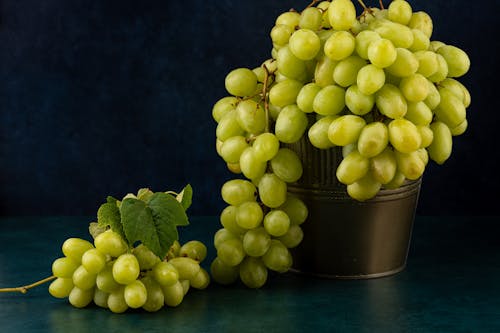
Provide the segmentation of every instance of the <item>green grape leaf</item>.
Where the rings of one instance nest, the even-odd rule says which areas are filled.
[[[183,207],[185,211],[191,206],[192,202],[192,197],[193,193],[192,188],[190,184],[189,184],[184,187],[184,188],[176,197],[177,201],[179,201]]]
[[[161,192],[153,194],[150,198],[147,203],[138,199],[132,198],[128,198],[123,200],[120,211],[123,228],[127,241],[131,245],[139,241],[147,247],[156,255],[161,258],[164,258],[171,246],[178,238],[177,225],[186,225],[189,223],[185,212],[182,206],[176,199],[169,195]]]
[[[148,188],[140,188],[137,194],[137,198],[141,200],[146,202],[150,199],[153,194],[153,192]]]
[[[91,236],[95,239],[98,235],[105,231],[106,231],[106,227],[98,226],[100,225],[96,222],[91,222],[89,225],[89,232]]]
[[[104,228],[109,227],[123,237],[124,237],[124,234],[121,221],[119,207],[118,209],[116,202],[116,198],[113,203],[112,197],[108,197],[107,202],[101,205],[98,210],[97,215],[97,220],[98,226]]]
[[[115,203],[115,205],[118,200],[115,198],[111,196],[108,196],[107,199],[107,203]]]

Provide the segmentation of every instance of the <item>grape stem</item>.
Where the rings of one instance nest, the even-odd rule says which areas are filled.
[[[18,287],[8,288],[0,288],[0,293],[13,292],[19,292],[23,294],[26,294],[29,289],[33,288],[51,281],[57,278],[56,276],[51,276],[33,283],[28,285]]]
[[[268,94],[268,90],[269,78],[270,74],[269,70],[265,64],[263,64],[262,67],[264,70],[264,79],[262,91],[262,98],[264,102],[264,106],[266,122],[265,130],[266,134],[270,130],[269,125],[269,113]]]
[[[362,7],[365,12],[369,12],[369,8],[367,7],[363,1],[364,0],[358,0],[358,2]]]
[[[382,0],[379,0],[380,7],[382,10],[385,9],[383,4]]]
[[[312,0],[312,2],[305,8],[309,8],[314,6],[319,2],[322,0]]]

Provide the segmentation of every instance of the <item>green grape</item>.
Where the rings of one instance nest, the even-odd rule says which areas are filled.
[[[427,79],[428,86],[428,90],[429,92],[424,102],[429,108],[429,109],[434,110],[439,104],[441,100],[441,97],[439,92],[434,83],[428,80]]]
[[[304,61],[296,57],[288,45],[283,47],[278,51],[276,56],[277,68],[279,69],[279,73],[290,79],[302,81],[306,78],[306,66]],[[278,82],[277,78],[275,82]]]
[[[308,211],[307,207],[303,201],[298,198],[294,196],[288,195],[284,204],[279,207],[279,209],[285,212],[288,216],[292,225],[300,225],[306,221],[308,215]]]
[[[143,306],[146,302],[147,298],[147,290],[144,284],[140,280],[136,280],[124,287],[124,298],[127,305],[131,308],[139,308]]]
[[[430,45],[430,41],[428,37],[421,30],[413,29],[412,28],[413,38],[414,42],[413,43],[409,50],[413,52],[422,51],[428,50]]]
[[[210,282],[210,277],[208,273],[205,269],[201,268],[199,272],[194,278],[189,281],[191,286],[196,289],[202,290],[207,288]]]
[[[260,180],[258,185],[259,195],[262,202],[267,206],[271,208],[276,208],[282,205],[286,201],[287,191],[287,187],[286,183],[273,173],[266,173]]]
[[[292,258],[290,253],[286,246],[282,244],[279,240],[273,239],[269,248],[267,252],[262,256],[262,260],[266,267],[270,269],[278,272],[283,273],[289,270],[292,265]]]
[[[237,238],[239,238],[239,235],[234,234],[228,230],[224,228],[222,228],[217,231],[214,236],[214,247],[217,248],[218,248],[220,244],[221,244],[227,240]]]
[[[90,304],[92,302],[94,294],[94,290],[92,289],[84,290],[79,288],[75,286],[70,292],[68,297],[70,304],[77,308],[83,308]]]
[[[337,116],[326,116],[315,122],[309,129],[308,132],[308,136],[309,140],[314,147],[321,149],[327,149],[333,147],[333,143],[329,140],[328,135],[328,129],[331,123]]]
[[[99,234],[94,240],[95,247],[100,252],[104,254],[110,255],[112,257],[117,257],[124,253],[128,250],[128,246],[123,239],[119,234],[111,230],[108,230],[103,233]]]
[[[117,290],[109,294],[107,304],[109,309],[114,313],[121,313],[125,312],[128,308],[128,306],[125,300],[124,295],[124,287],[122,286]]]
[[[304,236],[302,229],[299,225],[294,225],[292,224],[288,230],[287,233],[277,238],[279,240],[288,248],[294,248],[298,246],[301,242]]]
[[[95,286],[96,282],[96,278],[97,274],[88,272],[84,267],[85,266],[79,266],[75,271],[72,276],[73,284],[80,289],[84,290],[88,290],[93,288]]]
[[[223,141],[222,141],[217,138],[216,139],[216,150],[218,155],[222,157],[221,150],[221,146],[222,148]]]
[[[290,219],[284,211],[280,210],[272,210],[266,214],[263,224],[266,231],[272,236],[277,237],[282,236],[288,232],[290,225]]]
[[[426,126],[430,124],[433,118],[433,114],[427,105],[423,102],[418,102],[414,103],[408,103],[408,108],[406,113],[405,118],[409,120],[416,125]]]
[[[62,247],[62,251],[65,256],[70,258],[79,265],[80,265],[82,256],[87,250],[93,248],[93,245],[89,242],[85,240],[78,238],[69,238],[63,243]]]
[[[247,68],[240,68],[232,70],[226,77],[225,80],[225,86],[227,91],[232,95],[242,97],[247,96],[251,96],[255,92],[257,84],[257,78],[254,72]]]
[[[169,250],[166,257],[168,261],[169,260],[179,255],[179,251],[181,246],[178,240],[174,240],[174,241]]]
[[[265,69],[261,66],[260,67],[256,67],[251,70],[256,74],[258,83],[257,85],[257,89],[255,89],[259,92],[262,91],[262,87],[259,83],[263,83],[265,79],[266,73]],[[271,81],[268,81],[269,84],[273,84],[272,83],[272,76],[270,76],[269,75],[268,80],[271,80]],[[260,90],[258,89],[260,86]]]
[[[347,185],[347,191],[350,197],[359,201],[364,201],[372,198],[376,196],[381,187],[381,183],[373,179],[369,173],[362,178],[351,184]]]
[[[59,278],[71,278],[74,272],[77,268],[80,265],[76,261],[70,258],[66,257],[62,257],[55,260],[52,265],[52,269],[53,275]]]
[[[262,176],[265,172],[267,167],[267,163],[258,158],[257,151],[254,147],[247,147],[242,153],[240,157],[239,164],[241,171],[246,178],[251,179],[257,179]]]
[[[310,113],[314,111],[313,107],[313,103],[317,93],[321,90],[320,86],[313,82],[307,84],[303,86],[299,93],[297,97],[297,105],[302,112]]]
[[[212,111],[212,115],[215,121],[218,123],[223,117],[225,115],[229,112],[235,109],[237,104],[238,100],[236,97],[232,96],[228,96],[221,99],[216,102],[213,107]]]
[[[177,271],[179,280],[189,280],[196,276],[201,268],[198,261],[188,257],[175,257],[167,262],[172,265]]]
[[[267,161],[272,159],[277,153],[279,149],[279,141],[277,137],[272,133],[263,133],[258,135],[252,145],[253,151],[254,149],[254,154],[256,158],[262,161]]]
[[[335,68],[333,74],[334,81],[339,85],[343,87],[348,87],[356,83],[358,73],[360,69],[366,65],[366,61],[358,56],[354,55],[346,58],[340,61]]]
[[[243,248],[245,252],[248,256],[259,257],[265,254],[269,248],[271,241],[270,235],[268,233],[263,227],[259,227],[251,230],[248,230],[245,234],[243,238]]]
[[[388,146],[384,151],[370,159],[370,167],[372,178],[376,181],[382,184],[386,184],[390,182],[394,177],[396,173],[397,169],[397,163],[396,158],[393,151]]]
[[[141,270],[148,270],[153,268],[157,263],[161,261],[159,257],[157,256],[143,244],[140,244],[132,250],[132,252],[138,260],[139,264]]]
[[[416,56],[410,51],[404,48],[396,48],[397,55],[395,61],[389,66],[385,69],[387,73],[393,75],[397,77],[407,77],[417,72],[419,66],[419,62]]]
[[[429,156],[427,150],[425,148],[421,148],[417,150],[416,153],[423,162],[425,166],[427,165],[429,160]]]
[[[240,127],[245,131],[251,133],[258,133],[262,132],[265,128],[266,122],[266,117],[264,109],[260,104],[253,100],[249,99],[250,100],[244,100],[239,103],[236,109],[236,119]]]
[[[239,265],[244,258],[245,254],[243,247],[242,241],[237,238],[232,238],[234,239],[229,239],[221,243],[217,248],[217,255],[219,259],[227,265],[231,266],[235,266]]]
[[[272,120],[276,120],[281,110],[281,108],[271,104],[268,105],[269,109],[269,114]]]
[[[220,258],[216,257],[211,264],[210,269],[212,278],[218,283],[223,285],[227,285],[235,282],[239,275],[239,266],[229,266],[220,260]]]
[[[402,48],[408,48],[412,46],[413,42],[413,33],[409,27],[401,24],[384,19],[378,19],[373,21],[369,24],[369,28],[379,34],[383,38],[389,39],[393,43],[395,47]]]
[[[176,283],[179,279],[179,273],[177,269],[170,262],[160,261],[152,268],[152,276],[157,283],[161,286],[170,286]],[[175,258],[169,259],[174,260]]]
[[[388,142],[388,130],[385,124],[380,122],[374,122],[364,126],[359,136],[357,147],[360,154],[368,158],[373,157],[380,154],[387,146]]]
[[[249,146],[247,142],[245,137],[241,136],[236,136],[229,138],[223,142],[220,150],[220,154],[224,161],[228,163],[238,163],[242,152]]]
[[[425,164],[420,157],[418,152],[414,151],[409,153],[402,153],[395,150],[395,154],[398,166],[398,171],[402,173],[407,179],[414,180],[418,179],[423,173],[425,169]]]
[[[270,161],[273,172],[281,179],[286,182],[291,183],[295,182],[301,178],[303,171],[302,164],[299,158],[295,152],[287,148],[281,148],[273,159]]]
[[[452,136],[458,136],[464,133],[466,130],[468,126],[468,122],[466,118],[462,123],[455,127],[450,129]]]
[[[314,99],[313,104],[313,108],[316,113],[327,116],[335,115],[340,113],[344,109],[345,105],[345,90],[341,87],[334,85],[330,85],[321,89],[317,94]]]
[[[222,117],[218,124],[216,128],[216,136],[220,141],[224,141],[234,136],[240,136],[245,134],[244,130],[240,126],[237,120],[237,114],[236,110],[232,110]]]
[[[295,80],[287,79],[283,81],[278,83],[277,83],[270,89],[269,94],[269,99],[270,103],[274,105],[282,108],[289,105],[294,104],[299,93],[303,85],[299,82]],[[279,113],[281,114],[283,110]]]
[[[410,102],[417,102],[425,100],[429,92],[429,90],[426,78],[420,74],[416,73],[408,77],[403,78],[400,83],[400,89],[406,99]]]
[[[108,308],[107,302],[108,303],[109,294],[103,291],[96,288],[94,292],[93,300],[96,305],[103,308]]]
[[[433,133],[433,141],[427,148],[430,158],[437,163],[441,165],[450,157],[452,150],[452,135],[447,125],[442,122],[437,121],[432,123],[430,127]]]
[[[320,29],[321,27],[323,16],[322,12],[320,9],[313,7],[309,7],[305,9],[304,9],[301,14],[299,23],[299,27],[302,29],[309,29],[315,31]]]
[[[373,31],[369,30],[364,30],[359,33],[355,36],[356,44],[355,49],[357,54],[362,58],[366,60],[368,59],[368,49],[370,44],[375,41],[381,39],[380,35],[377,33]]]
[[[256,189],[254,185],[250,182],[246,180],[238,179],[234,179],[228,181],[222,186],[221,193],[223,200],[230,205],[238,206],[243,203],[249,201],[254,201],[256,194]]]
[[[420,134],[417,128],[413,123],[408,120],[400,118],[391,121],[388,126],[389,132],[389,140],[393,147],[400,152],[405,153],[410,153],[420,148],[421,143],[421,139]]]
[[[375,99],[374,95],[366,95],[361,93],[357,85],[353,84],[346,90],[345,97],[345,103],[346,105],[352,113],[362,116],[368,113],[372,110],[375,103]]]
[[[383,186],[387,189],[396,189],[400,187],[405,181],[406,179],[404,175],[400,172],[396,172],[396,173],[393,179],[388,183]]]
[[[437,57],[435,53],[431,51],[418,51],[413,54],[419,62],[418,70],[417,68],[417,73],[421,74],[426,78],[432,75],[437,72],[438,68],[438,62]]]
[[[333,29],[338,30],[348,30],[353,27],[356,21],[356,10],[353,4],[350,0],[333,0],[330,4],[328,11],[328,16],[329,22]]]
[[[163,292],[164,296],[164,300],[166,305],[171,307],[175,307],[182,303],[185,294],[184,293],[184,288],[181,282],[177,281],[176,283],[170,286],[162,286],[161,288]]]
[[[254,201],[250,201],[241,204],[237,207],[236,214],[235,218],[238,226],[242,228],[248,229],[252,229],[260,225],[262,221],[263,217],[263,213],[262,209],[258,203]]]
[[[324,51],[325,55],[331,59],[336,61],[341,60],[346,58],[352,54],[355,48],[355,39],[353,35],[349,32],[345,31],[334,31],[325,43],[324,47]]]
[[[120,288],[120,284],[114,280],[112,270],[113,263],[108,263],[104,269],[97,274],[96,279],[96,285],[98,289],[103,291],[107,293],[110,293],[115,291]]]
[[[439,84],[440,88],[442,88],[449,89],[451,93],[457,97],[464,105],[464,107],[468,107],[470,104],[470,94],[463,84],[462,84],[458,81],[452,78],[446,78],[446,79],[440,82]]]
[[[327,29],[331,28],[331,25],[329,21],[328,14],[328,9],[330,5],[330,1],[321,1],[317,6],[317,8],[321,10],[322,16],[322,20],[321,27]]]
[[[422,11],[418,12],[414,12],[409,22],[408,21],[408,26],[413,29],[417,29],[420,30],[429,38],[431,37],[433,29],[433,23],[431,17],[426,13]]]
[[[306,29],[302,28],[294,32],[290,38],[289,42],[289,46],[290,50],[295,56],[301,60],[311,60],[316,56],[320,49],[321,45],[320,40],[316,33],[310,29]]]
[[[228,230],[232,233],[237,235],[239,234],[243,234],[246,230],[247,229],[242,228],[237,224],[236,219],[237,206],[230,206],[232,205],[228,206],[221,212],[220,217],[220,221],[223,227]]]
[[[278,140],[285,143],[293,143],[297,141],[301,138],[307,127],[308,123],[307,117],[294,103],[293,105],[289,105],[283,108],[278,116],[275,125],[275,134]]]
[[[184,257],[188,257],[199,262],[201,262],[206,258],[207,252],[207,248],[202,242],[195,240],[191,240],[193,241],[189,241],[182,245],[179,252],[179,256]]]
[[[267,280],[268,272],[266,267],[261,259],[257,258],[247,257],[241,264],[239,268],[239,275],[241,280],[247,287],[252,288],[259,288],[263,286]]]
[[[394,22],[396,22],[404,25],[408,24],[412,16],[412,9],[409,3],[403,0],[395,0],[390,3],[388,10],[388,19]]]
[[[432,82],[437,83],[443,81],[448,76],[448,72],[449,70],[448,65],[444,57],[440,54],[436,54],[436,58],[438,62],[438,68],[436,72],[427,78]]]
[[[380,90],[378,90],[375,96],[375,102],[379,111],[386,116],[393,119],[397,119],[406,116],[408,106],[405,98],[399,88],[393,85],[389,84],[385,84]]]
[[[368,48],[368,58],[372,64],[380,68],[384,68],[389,66],[394,63],[397,57],[397,53],[396,49],[391,41],[385,38],[381,38],[371,42]]]
[[[352,151],[357,150],[357,146],[356,143],[352,143],[348,145],[342,147],[342,157],[344,158],[348,156]]]
[[[440,97],[441,95],[440,104],[435,108],[434,112],[439,120],[440,121],[446,124],[449,128],[453,128],[461,124],[465,120],[466,116],[466,110],[464,105],[462,101],[454,95],[452,91],[448,89],[439,89]]]
[[[289,39],[292,34],[294,30],[289,26],[288,25],[280,24],[281,25],[276,25],[271,29],[270,36],[272,41],[274,45],[283,46],[284,46],[288,43]]]
[[[136,257],[132,254],[121,254],[116,260],[113,265],[112,269],[113,277],[115,281],[121,284],[128,284],[134,281],[139,277],[140,269],[139,264]]]
[[[343,115],[333,120],[331,124],[328,131],[328,137],[332,143],[338,146],[344,146],[357,141],[360,134],[363,128],[366,124],[366,121],[361,117],[354,115]]]
[[[90,273],[96,274],[98,273],[105,267],[106,263],[106,256],[98,250],[94,248],[95,249],[90,249],[85,252],[82,257],[82,266]]]
[[[64,278],[58,277],[58,278],[51,282],[48,289],[50,294],[54,297],[59,298],[64,298],[69,296],[74,286],[73,282],[71,278]]]
[[[333,73],[338,61],[331,60],[328,56],[322,56],[318,61],[315,68],[314,77],[314,82],[319,86],[323,88],[333,84],[334,83],[333,78]]]
[[[352,184],[366,175],[369,169],[369,159],[363,156],[356,150],[355,150],[345,157],[339,165],[336,171],[336,176],[338,180],[342,183],[346,185]]]
[[[149,276],[145,276],[140,280],[146,288],[147,294],[146,301],[141,308],[149,312],[155,312],[159,310],[163,307],[165,301],[163,292],[160,285],[152,278]]]
[[[385,81],[385,75],[384,70],[377,67],[372,64],[369,64],[360,69],[357,76],[357,85],[360,92],[365,95],[372,95],[384,85]]]
[[[295,29],[295,27],[299,25],[300,19],[301,18],[300,14],[294,11],[291,11],[283,13],[282,14],[278,16],[275,22],[276,25],[283,24],[289,26],[293,29]]]
[[[417,126],[417,128],[421,137],[421,148],[425,148],[429,146],[432,143],[433,139],[433,133],[430,127],[428,126]]]

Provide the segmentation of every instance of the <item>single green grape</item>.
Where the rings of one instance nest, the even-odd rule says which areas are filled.
[[[195,240],[191,240],[182,245],[179,252],[179,256],[184,257],[188,257],[199,262],[201,262],[206,258],[207,252],[207,248],[202,242]]]
[[[337,168],[336,175],[337,179],[342,183],[347,185],[351,184],[360,179],[366,175],[369,169],[369,159],[361,155],[357,150],[354,150],[350,153],[344,158]]]
[[[413,52],[422,51],[428,50],[430,46],[430,41],[429,37],[426,36],[425,33],[420,30],[416,29],[412,29],[413,37],[413,43],[409,50]]]
[[[136,280],[124,287],[124,298],[127,305],[131,308],[139,308],[143,306],[146,302],[147,298],[147,290],[144,284],[140,280]]]
[[[52,265],[52,269],[53,275],[59,278],[71,278],[74,272],[78,267],[79,266],[78,262],[68,257],[63,257],[55,260]]]
[[[114,280],[119,283],[126,285],[136,280],[139,276],[140,271],[140,267],[137,258],[132,254],[121,254],[116,260],[113,265],[112,270]]]
[[[310,113],[314,112],[313,105],[314,100],[318,92],[321,90],[321,86],[313,82],[312,82],[303,86],[298,94],[296,103],[300,110],[306,113]]]
[[[278,16],[275,22],[275,25],[283,24],[288,26],[294,29],[298,26],[300,21],[300,17],[301,17],[299,13],[294,11],[290,11],[283,13]]]
[[[356,84],[354,84],[347,88],[345,95],[345,103],[348,108],[353,114],[361,116],[367,114],[372,110],[375,103],[375,95],[366,95],[361,92]]]
[[[175,307],[182,303],[182,301],[184,297],[184,289],[182,284],[179,280],[176,283],[170,286],[163,286],[161,287],[164,295],[165,304],[168,306]]]
[[[389,134],[389,140],[393,147],[400,152],[405,153],[410,153],[420,148],[421,144],[421,139],[420,134],[417,128],[411,121],[402,118],[391,121],[388,126]]]
[[[266,173],[260,180],[258,186],[259,195],[262,202],[267,206],[271,208],[275,208],[280,206],[286,201],[287,193],[287,186],[285,182],[279,178],[276,174],[272,173]]]
[[[234,136],[241,136],[245,134],[245,132],[240,126],[237,119],[237,114],[236,110],[231,110],[221,118],[216,128],[216,137],[222,142]]]
[[[292,257],[289,251],[285,245],[278,240],[272,239],[271,245],[266,253],[262,256],[262,260],[266,267],[274,271],[278,272],[283,273],[289,270],[292,265]]]
[[[429,87],[427,83],[427,79],[422,75],[418,73],[411,75],[402,79],[399,87],[404,96],[408,101],[413,102],[417,102],[425,100],[429,92]]]
[[[438,120],[444,123],[450,128],[454,128],[462,123],[466,118],[466,110],[462,100],[457,97],[450,89],[444,88],[439,89],[440,97],[440,104],[435,108],[434,112]]]
[[[194,288],[197,289],[202,290],[207,288],[210,282],[210,277],[208,273],[205,269],[201,268],[197,275],[189,281],[190,285]]]
[[[107,293],[97,288],[94,291],[94,293],[93,300],[96,305],[103,308],[108,308],[108,303],[109,293]]]
[[[302,228],[298,225],[291,224],[287,232],[283,235],[276,238],[279,240],[288,248],[294,248],[300,244],[304,236],[304,234]]]
[[[283,46],[284,46],[289,43],[288,42],[290,38],[290,37],[294,31],[290,26],[282,24],[278,24],[280,25],[276,25],[271,29],[270,36],[272,41],[274,45]]]
[[[373,179],[370,174],[366,174],[365,176],[355,182],[351,184],[347,185],[347,191],[350,197],[359,201],[364,201],[372,198],[376,196],[381,187],[380,183]]]
[[[132,251],[132,254],[135,255],[139,263],[140,269],[143,270],[148,270],[153,268],[157,263],[161,261],[161,259],[157,256],[149,249],[144,245],[142,244],[137,245]]]
[[[344,59],[350,56],[354,52],[355,48],[355,39],[353,35],[349,32],[345,31],[334,31],[325,43],[324,47],[324,51],[325,55],[331,59],[336,61]]]
[[[83,254],[82,259],[82,266],[90,273],[96,274],[98,273],[105,267],[106,263],[106,256],[97,249],[93,248],[88,250]]]
[[[247,287],[252,288],[259,288],[263,286],[267,280],[268,270],[260,258],[247,257],[241,264],[239,268],[239,275],[241,280]]]
[[[395,0],[390,3],[388,10],[388,19],[394,22],[396,22],[404,25],[408,24],[412,16],[412,9],[409,3],[403,0]]]
[[[292,53],[298,58],[302,60],[311,60],[316,56],[320,49],[321,45],[320,40],[318,36],[313,30],[303,28],[298,30],[293,33],[289,40],[289,47]]]
[[[83,308],[90,304],[92,302],[94,294],[94,290],[92,288],[90,289],[84,290],[79,288],[75,286],[71,291],[69,294],[68,298],[71,305],[78,308]]]
[[[427,148],[428,153],[430,158],[434,161],[439,164],[443,164],[450,156],[452,151],[452,135],[450,130],[447,125],[442,122],[437,121],[432,123],[430,127],[433,133],[433,141]]]
[[[236,221],[236,216],[237,208],[238,207],[229,205],[222,211],[220,215],[220,219],[221,225],[232,233],[236,235],[244,234],[245,233],[247,229],[245,229],[239,226]]]
[[[261,160],[258,156],[257,150],[253,147],[247,147],[241,154],[239,160],[239,164],[241,171],[245,177],[251,180],[260,178],[265,172],[267,167],[266,161]]]
[[[243,203],[249,201],[254,201],[256,194],[256,189],[254,185],[250,182],[246,180],[238,179],[234,179],[228,181],[222,186],[221,193],[223,200],[227,203],[231,205],[238,206]]]
[[[344,109],[345,105],[345,91],[342,87],[334,85],[330,85],[321,89],[316,95],[313,102],[313,108],[316,113],[327,116],[336,115],[340,113]]]
[[[59,298],[64,298],[69,296],[74,286],[73,282],[71,278],[64,278],[58,277],[58,278],[51,282],[48,289],[50,294],[54,297]]]
[[[243,136],[235,136],[229,138],[222,143],[220,150],[220,154],[224,161],[228,163],[239,163],[241,154],[245,149],[249,147],[245,137]]]
[[[98,273],[96,277],[96,285],[98,289],[103,291],[107,293],[110,293],[115,291],[120,288],[120,284],[114,280],[112,271],[113,263],[111,262],[107,264],[105,268]]]
[[[149,312],[155,312],[161,309],[165,302],[164,295],[160,285],[150,276],[145,276],[140,280],[146,288],[147,292],[147,296],[146,301],[142,307]]]
[[[279,178],[288,183],[291,183],[295,182],[301,178],[303,172],[302,163],[296,153],[290,149],[286,148],[281,148],[276,155],[271,161],[271,167],[273,171]]]
[[[406,113],[405,118],[409,120],[413,123],[418,126],[422,126],[429,125],[433,119],[434,114],[427,105],[423,102],[417,102],[415,103],[411,102],[407,104],[409,105]]]
[[[356,83],[359,90],[362,94],[367,95],[371,95],[380,89],[384,85],[385,81],[385,75],[384,70],[379,68],[372,64],[368,64],[362,68],[358,72],[357,79]]]
[[[272,159],[278,152],[279,148],[279,141],[277,137],[272,133],[262,133],[256,137],[254,143],[253,141],[252,148],[254,149],[254,153],[255,157],[261,161],[268,161]]]
[[[431,37],[433,29],[433,23],[431,17],[426,13],[422,11],[418,11],[420,12],[414,12],[407,25],[411,28],[420,30],[429,38]]]
[[[259,103],[251,99],[247,99],[239,102],[236,108],[236,119],[239,125],[244,131],[255,134],[261,133],[265,129],[266,123],[266,115],[263,106]]]
[[[390,182],[394,177],[396,173],[397,169],[397,163],[395,155],[391,148],[387,147],[379,155],[375,156],[370,159],[370,167],[372,178],[376,181],[382,184],[386,184]]]
[[[266,231],[272,236],[277,237],[282,236],[288,232],[290,225],[290,219],[284,211],[280,210],[271,210],[264,218],[263,224]]]
[[[313,31],[315,31],[320,30],[322,22],[323,15],[321,10],[318,8],[314,7],[310,7],[303,10],[300,16],[299,27],[302,29],[309,29]]]
[[[374,122],[364,126],[358,138],[357,148],[360,154],[368,158],[374,157],[379,154],[387,147],[388,141],[388,131],[387,127],[384,123],[378,122]]]
[[[372,64],[379,68],[383,68],[388,67],[393,64],[397,57],[397,53],[396,49],[391,41],[385,38],[381,38],[373,41],[369,45],[367,52],[368,58]]]
[[[336,66],[338,62],[333,60],[326,56],[323,56],[319,58],[315,68],[314,76],[314,80],[315,84],[322,88],[326,87],[334,83],[333,77],[333,73]]]
[[[364,30],[362,31],[356,35],[355,39],[356,43],[355,49],[357,54],[362,58],[366,60],[368,59],[368,49],[370,44],[374,41],[381,39],[380,35],[377,33],[373,31],[369,30]]]
[[[277,83],[270,89],[269,94],[269,99],[270,103],[274,105],[282,108],[289,105],[294,104],[299,93],[302,88],[303,84],[298,81],[290,79],[285,80]],[[283,110],[279,113],[281,114]]]
[[[280,73],[286,77],[286,78],[301,81],[305,80],[306,76],[306,69],[305,62],[295,56],[288,45],[286,45],[279,49],[276,56],[277,67]],[[276,82],[278,82],[278,78],[276,78]],[[276,104],[273,101],[272,104]],[[285,104],[290,104],[289,102]]]
[[[334,81],[340,86],[344,87],[348,87],[356,83],[358,71],[367,64],[365,60],[360,57],[356,55],[352,55],[348,57],[339,61],[334,70],[333,75]]]
[[[112,257],[117,257],[125,253],[128,249],[127,245],[121,236],[117,233],[111,230],[108,230],[103,233],[99,234],[94,240],[95,247],[100,252],[104,254],[110,255]]]
[[[242,242],[245,253],[249,256],[255,257],[259,257],[265,254],[269,248],[271,242],[271,238],[267,231],[263,227],[259,227],[251,230],[248,230],[245,234],[243,238],[243,242]]]
[[[263,217],[263,213],[262,209],[258,203],[254,201],[250,201],[243,203],[237,207],[235,218],[238,226],[245,229],[252,229],[257,227],[261,224]]]
[[[388,39],[393,43],[395,47],[404,48],[408,48],[412,46],[413,42],[413,34],[411,30],[408,26],[385,19],[379,19],[371,21],[368,28],[376,32],[383,38]]]
[[[308,137],[311,144],[315,147],[321,149],[327,149],[332,147],[335,145],[328,139],[328,131],[329,127],[332,122],[337,116],[325,116],[317,121],[309,128],[308,133]],[[347,94],[346,97],[347,100]]]
[[[128,308],[128,306],[125,300],[124,295],[124,288],[123,286],[121,287],[115,291],[109,294],[107,304],[109,309],[114,313],[121,313],[125,312]]]
[[[221,243],[217,248],[217,255],[219,259],[229,266],[235,266],[239,265],[244,258],[245,254],[243,247],[242,241],[238,238],[232,238],[234,239],[229,239]]]
[[[241,237],[237,234],[232,233],[232,232],[225,228],[220,228],[214,235],[214,246],[217,250],[218,246],[227,240]]]
[[[297,105],[293,104],[285,107],[281,110],[276,121],[275,126],[275,134],[278,140],[285,143],[293,143],[297,141],[301,138],[307,127],[308,123],[307,117],[304,112],[301,111]]]
[[[328,11],[328,16],[329,22],[332,28],[336,30],[348,30],[353,27],[356,21],[356,10],[353,3],[349,0],[333,0],[330,4]]]
[[[308,216],[308,211],[307,207],[304,202],[300,199],[296,197],[291,195],[287,195],[286,201],[278,208],[285,212],[288,216],[292,225],[299,225],[305,222]]]
[[[236,97],[232,96],[226,96],[228,97],[224,97],[216,102],[213,107],[212,111],[212,115],[215,121],[218,123],[223,117],[225,115],[230,111],[235,109],[237,104],[238,100]]]
[[[344,146],[357,141],[360,134],[362,130],[366,124],[366,121],[362,117],[354,115],[343,115],[333,120],[329,127],[328,132],[328,137],[332,143],[338,146]]]
[[[436,72],[428,77],[429,80],[435,83],[438,83],[442,81],[448,77],[449,67],[448,69],[448,64],[445,59],[441,54],[436,54],[436,58],[438,63],[438,68]]]
[[[177,270],[178,274],[178,280],[189,280],[196,276],[201,268],[198,261],[188,257],[175,257],[167,262],[172,265]]]
[[[385,69],[387,73],[392,75],[398,77],[402,78],[407,77],[417,72],[419,68],[419,61],[417,57],[410,51],[404,48],[396,48],[397,55],[395,61],[389,66]]]
[[[250,69],[246,68],[240,68],[233,70],[226,76],[225,81],[225,86],[227,91],[232,95],[242,97],[247,96],[251,96],[255,92],[257,84],[257,78],[255,74]]]
[[[169,286],[175,284],[179,279],[179,273],[177,269],[169,262],[161,261],[156,264],[152,269],[152,276],[157,283],[162,286]],[[174,260],[174,258],[170,260]]]
[[[93,289],[94,285],[95,287],[97,274],[89,272],[81,265],[75,271],[72,276],[73,284],[80,289],[85,290]]]
[[[212,277],[217,283],[224,285],[232,284],[238,279],[239,273],[239,266],[231,266],[227,265],[217,257],[216,257],[211,264],[210,269]]]
[[[402,153],[398,151],[395,151],[395,154],[398,166],[398,171],[402,173],[407,179],[414,180],[420,178],[423,173],[425,169],[425,164],[417,150],[409,153]]]

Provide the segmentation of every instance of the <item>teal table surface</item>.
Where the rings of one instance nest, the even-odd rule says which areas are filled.
[[[56,299],[50,296],[45,285],[30,290],[27,294],[13,293],[0,293],[0,333],[22,332],[231,332],[500,332],[500,217],[419,217],[415,221],[407,267],[403,272],[389,277],[369,280],[332,280],[300,275],[292,272],[271,276],[267,284],[259,290],[248,289],[240,284],[227,287],[212,284],[204,291],[190,290],[182,304],[175,308],[164,308],[155,314],[137,310],[118,315],[92,305],[84,309],[75,309],[65,300]],[[87,228],[90,217],[2,217],[0,221],[0,288],[23,285],[50,275],[52,261],[61,255],[61,244],[68,237],[81,237],[89,239]],[[191,217],[191,225],[181,229],[181,241],[199,239],[209,245],[208,265],[215,254],[211,247],[213,234],[219,227],[218,217]]]

